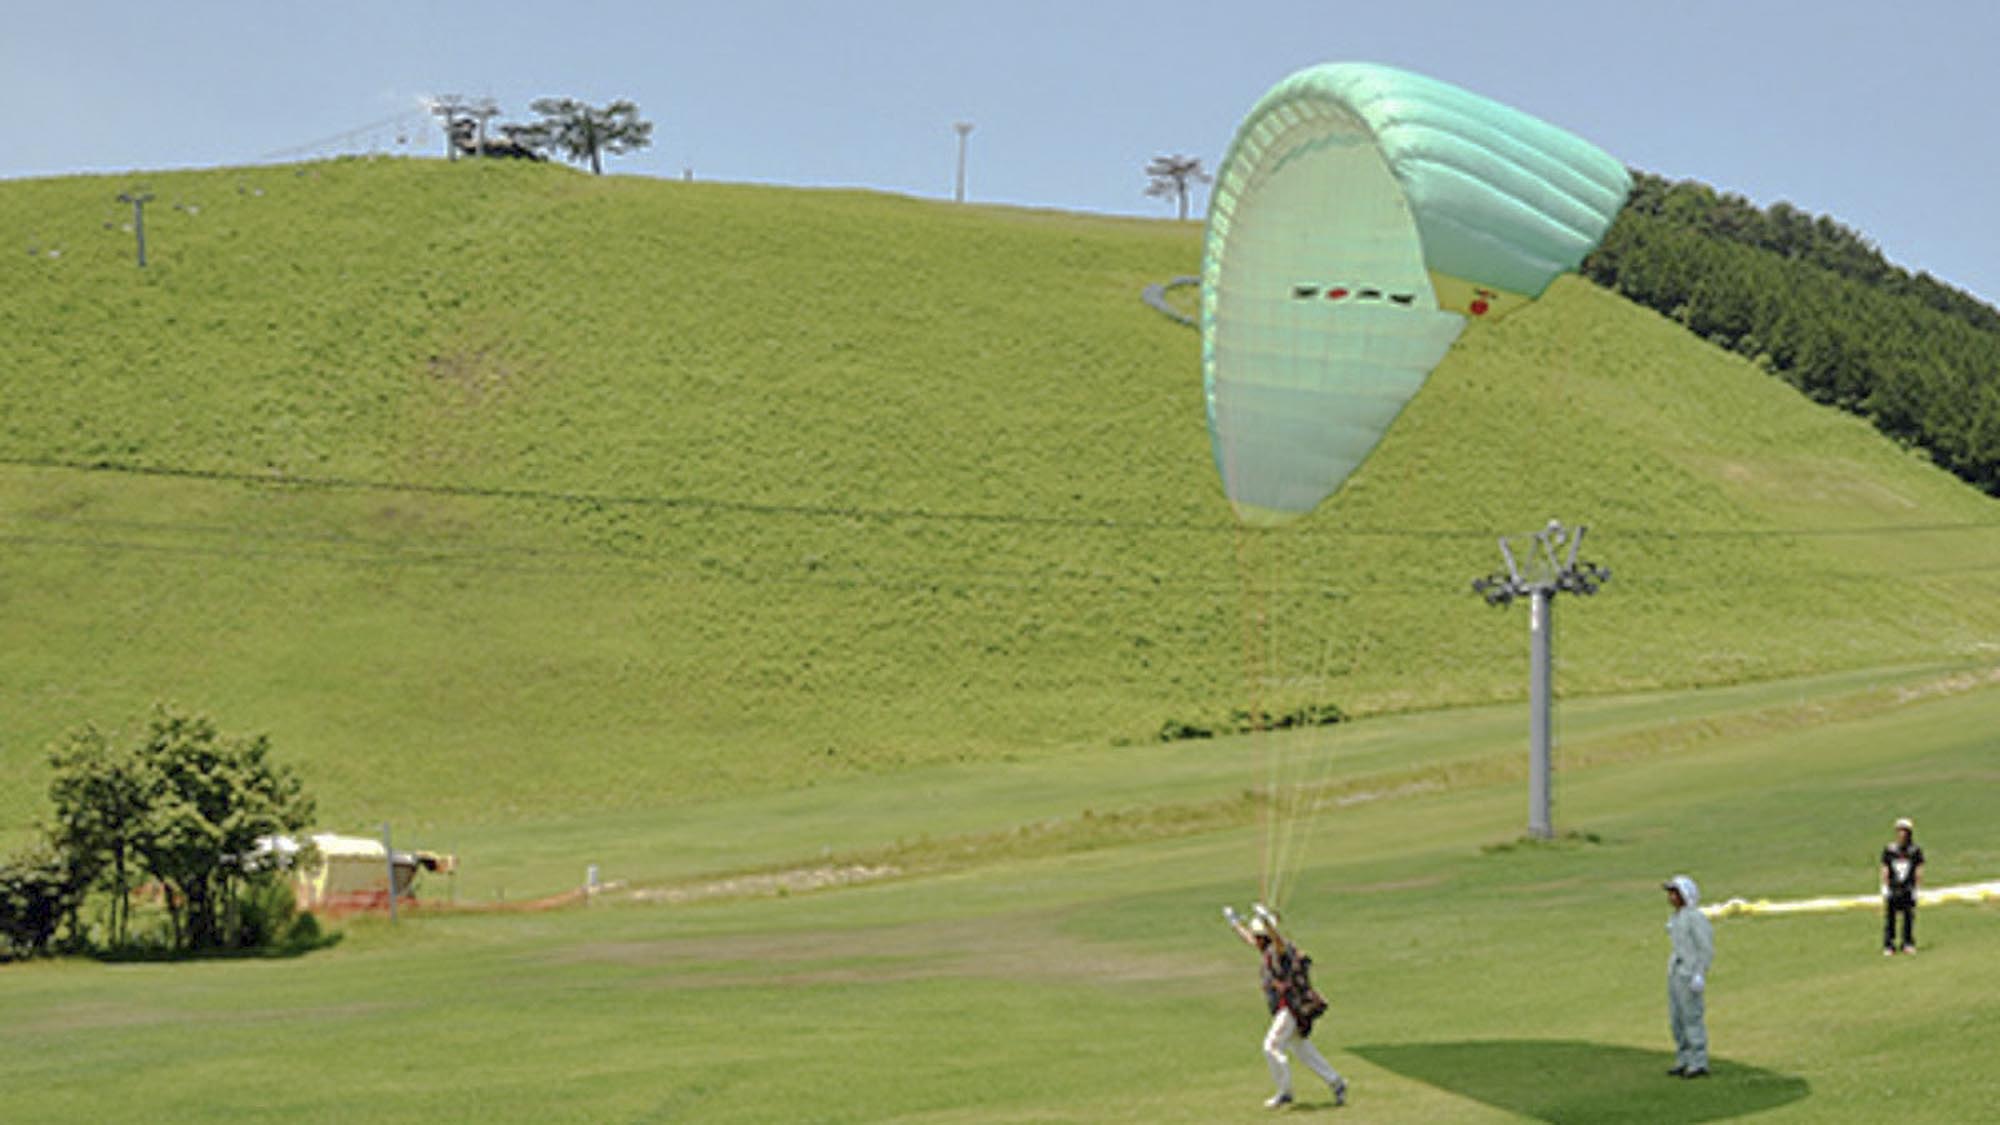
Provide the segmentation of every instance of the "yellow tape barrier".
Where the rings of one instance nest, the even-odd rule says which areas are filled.
[[[1702,913],[1712,918],[1744,916],[1834,912],[1859,909],[1878,910],[1882,908],[1883,898],[1879,893],[1870,895],[1834,896],[1775,902],[1768,899],[1748,900],[1739,897],[1717,904],[1700,907]],[[1920,905],[2000,902],[2000,880],[1918,891],[1917,900]]]

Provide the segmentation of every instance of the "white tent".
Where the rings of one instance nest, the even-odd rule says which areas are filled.
[[[397,851],[391,856],[380,839],[319,832],[307,838],[318,856],[316,862],[299,867],[292,860],[305,846],[291,837],[280,836],[261,839],[259,853],[276,857],[279,865],[292,869],[292,877],[300,908],[320,912],[336,912],[388,909],[391,869],[394,873],[394,890],[399,899],[410,899],[420,871],[452,871],[456,857],[425,851]]]

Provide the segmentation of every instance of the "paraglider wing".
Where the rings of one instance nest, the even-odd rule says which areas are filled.
[[[1296,73],[1265,94],[1242,123],[1217,176],[1204,250],[1201,320],[1205,393],[1213,453],[1237,517],[1251,524],[1279,524],[1311,512],[1364,461],[1470,319],[1495,319],[1540,295],[1555,275],[1573,269],[1603,236],[1631,188],[1627,171],[1607,154],[1554,126],[1444,83],[1382,66],[1329,63]]]

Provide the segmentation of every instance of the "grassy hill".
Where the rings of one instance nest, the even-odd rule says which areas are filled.
[[[1213,718],[1255,696],[1323,701],[1360,715],[1516,698],[1524,689],[1524,618],[1485,609],[1464,584],[1498,564],[1492,536],[1558,518],[1591,524],[1589,552],[1617,574],[1604,596],[1562,610],[1561,687],[1573,696],[1990,656],[2000,640],[2000,512],[1993,501],[1656,316],[1572,278],[1524,313],[1469,333],[1367,466],[1328,510],[1285,536],[1247,537],[1233,528],[1208,462],[1193,334],[1142,306],[1137,290],[1195,266],[1199,233],[1190,225],[951,205],[870,194],[591,178],[553,167],[340,160],[329,164],[148,175],[150,267],[133,269],[122,177],[0,183],[0,233],[32,252],[0,256],[0,545],[0,826],[21,826],[39,810],[42,746],[82,720],[132,725],[155,697],[213,712],[227,728],[269,730],[337,825],[498,826],[687,808],[722,795],[816,786],[916,765],[1045,757],[1149,739],[1165,720]],[[1277,623],[1244,653],[1246,601]]]

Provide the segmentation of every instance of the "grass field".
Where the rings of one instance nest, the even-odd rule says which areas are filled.
[[[588,908],[528,915],[429,916],[352,924],[336,948],[294,960],[163,965],[26,964],[0,975],[0,1072],[13,1122],[147,1117],[154,1120],[811,1121],[1202,1121],[1259,1119],[1266,1078],[1256,1045],[1263,1021],[1251,959],[1214,917],[1219,903],[1246,899],[1258,834],[1248,825],[1017,856],[994,844],[919,873],[837,891],[665,905],[615,893]],[[1937,883],[2000,872],[2000,844],[1990,832],[2000,677],[1985,667],[1884,670],[1881,674],[1591,701],[1567,717],[1558,824],[1598,838],[1508,849],[1524,814],[1519,776],[1438,773],[1429,787],[1390,784],[1406,770],[1519,756],[1518,708],[1379,718],[1296,740],[1327,743],[1346,780],[1380,795],[1329,810],[1291,916],[1337,1006],[1316,1039],[1355,1085],[1342,1121],[1585,1121],[1982,1121],[2000,1097],[2000,1025],[1982,981],[2000,950],[2000,909],[1956,907],[1922,911],[1918,958],[1880,958],[1878,919],[1862,914],[1719,922],[1710,1020],[1717,1075],[1705,1084],[1667,1080],[1662,877],[1691,871],[1711,898],[1865,890],[1891,816],[1916,816]],[[1154,749],[1138,769],[1071,761],[916,770],[848,799],[780,809],[767,794],[706,809],[689,824],[630,831],[634,854],[598,858],[673,884],[756,852],[724,837],[709,856],[680,855],[712,829],[760,839],[771,863],[816,861],[816,840],[855,850],[962,833],[1107,810],[1227,799],[1255,770],[1241,740]],[[1324,1111],[1325,1095],[1306,1081],[1302,1111]]]
[[[651,182],[489,162],[359,161],[151,175],[150,268],[133,269],[111,177],[0,183],[0,233],[33,251],[0,259],[0,629],[0,851],[29,836],[47,778],[42,748],[86,720],[130,732],[155,698],[212,714],[227,731],[266,731],[318,797],[324,826],[458,852],[466,866],[402,923],[353,921],[332,948],[293,959],[148,964],[47,961],[0,968],[0,1120],[1217,1121],[1262,1116],[1255,968],[1215,915],[1253,895],[1263,838],[1252,788],[1267,754],[1330,762],[1325,811],[1290,913],[1338,1006],[1319,1040],[1355,1084],[1354,1120],[1982,1120],[2000,1100],[2000,1022],[1982,984],[2000,950],[2000,909],[1927,910],[1920,958],[1883,960],[1868,916],[1725,921],[1710,1005],[1719,1073],[1708,1084],[1667,1082],[1662,877],[1691,871],[1711,898],[1866,891],[1891,817],[1916,816],[1937,883],[2000,875],[1992,818],[2000,695],[2000,507],[1918,458],[1615,296],[1568,278],[1530,309],[1467,334],[1372,459],[1327,509],[1282,536],[1236,531],[1208,463],[1193,334],[1140,304],[1139,288],[1195,268],[1192,225],[950,205],[861,193]],[[1525,615],[1483,608],[1466,582],[1498,565],[1492,538],[1554,517],[1591,524],[1587,553],[1616,572],[1605,595],[1561,607],[1558,822],[1581,836],[1523,846]],[[1332,703],[1359,721],[1262,739],[1155,740],[1162,723]],[[591,864],[616,886],[584,909],[487,911],[576,887]]]
[[[1618,574],[1607,595],[1563,613],[1561,690],[1574,696],[1979,657],[2000,642],[2000,507],[1843,415],[1820,408],[1670,323],[1572,278],[1520,315],[1468,335],[1343,495],[1292,535],[1238,542],[1208,460],[1193,334],[1140,304],[1139,288],[1195,268],[1194,225],[931,203],[882,195],[634,180],[488,162],[352,161],[141,176],[157,195],[147,271],[132,268],[117,176],[0,183],[0,233],[38,251],[0,256],[0,330],[17,343],[0,363],[0,832],[19,832],[38,812],[47,743],[85,720],[130,731],[156,698],[212,713],[229,730],[262,730],[305,771],[331,827],[436,829],[688,810],[721,797],[890,775],[911,766],[1064,756],[1148,741],[1166,721],[1213,721],[1257,691],[1370,715],[1518,698],[1523,689],[1523,615],[1485,610],[1465,584],[1499,564],[1492,537],[1559,518],[1592,525],[1589,552]],[[1285,630],[1261,676],[1244,669],[1239,553],[1256,557]]]

